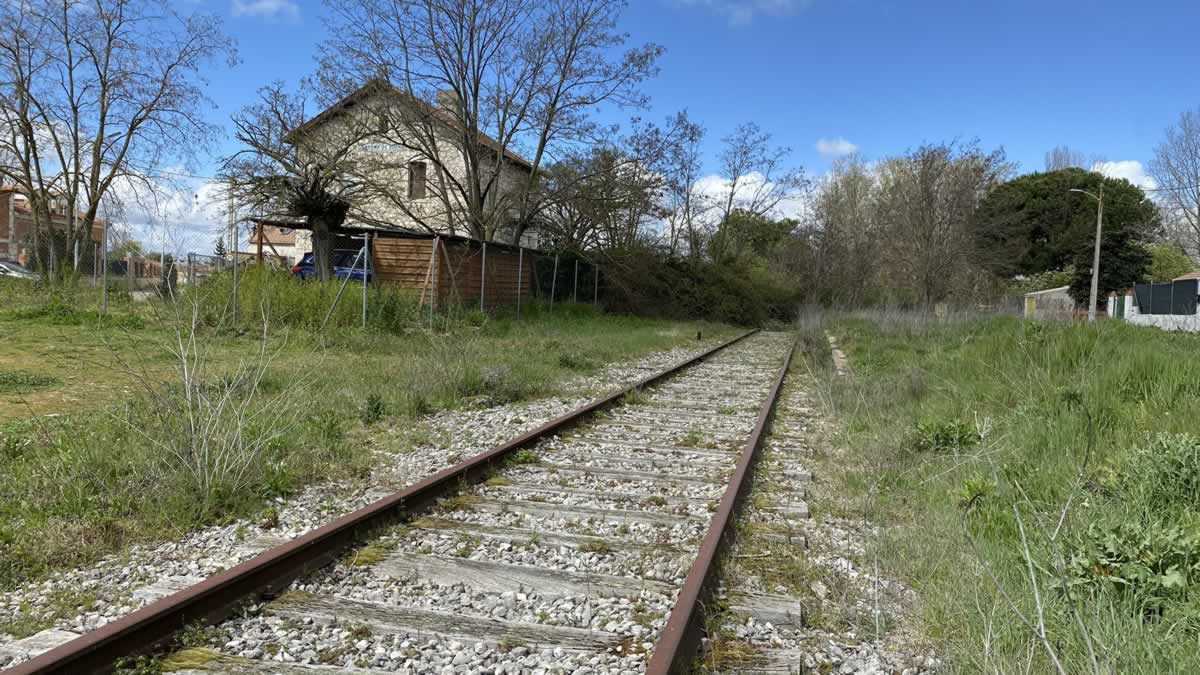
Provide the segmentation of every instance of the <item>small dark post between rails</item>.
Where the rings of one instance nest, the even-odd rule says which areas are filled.
[[[576,257],[574,267],[573,294],[573,303],[578,304],[578,273],[579,261]]]
[[[594,307],[598,307],[598,266],[593,262],[594,280],[594,294],[593,303]]]
[[[518,317],[520,317],[521,309],[521,303],[523,267],[523,248],[519,246],[517,285],[517,299],[516,312]]]
[[[556,253],[554,263],[554,271],[552,277],[552,286],[550,300],[550,306],[553,308],[556,292],[556,287],[559,258],[559,254]]]

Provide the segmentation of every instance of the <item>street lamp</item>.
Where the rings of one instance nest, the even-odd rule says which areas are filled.
[[[1096,200],[1098,204],[1094,250],[1088,316],[1088,322],[1095,322],[1097,313],[1098,287],[1101,241],[1103,209],[1103,181],[1098,196],[1082,189],[1070,189],[1069,192],[1075,192],[1084,194]]]

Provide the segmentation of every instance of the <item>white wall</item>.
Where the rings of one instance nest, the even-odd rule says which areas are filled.
[[[1200,315],[1136,315],[1128,318],[1128,322],[1138,325],[1154,326],[1164,330],[1173,331],[1181,330],[1191,332],[1200,332]]]
[[[1195,315],[1160,315],[1140,314],[1133,304],[1133,295],[1126,295],[1125,320],[1136,325],[1152,326],[1169,331],[1177,331],[1200,332],[1200,307]]]

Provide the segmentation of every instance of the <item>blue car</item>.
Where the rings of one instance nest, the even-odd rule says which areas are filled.
[[[359,252],[355,250],[338,250],[333,252],[334,274],[336,279],[343,279],[347,278],[358,281],[364,281],[364,275],[368,284],[372,279],[372,270],[370,264],[364,273],[362,259],[355,262]],[[291,270],[291,274],[303,280],[318,278],[314,262],[314,253],[308,252]]]

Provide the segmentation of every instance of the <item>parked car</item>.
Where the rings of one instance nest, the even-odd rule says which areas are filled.
[[[16,260],[4,258],[0,258],[0,277],[25,279],[28,280],[37,280],[37,275],[28,269],[21,265]]]
[[[365,277],[368,283],[372,280],[372,270],[370,264],[364,274],[362,259],[355,262],[360,251],[351,249],[349,250],[337,250],[333,252],[334,274],[337,279],[351,278],[351,280],[362,281]],[[291,274],[303,280],[317,278],[314,261],[314,253],[308,252],[291,270]]]

